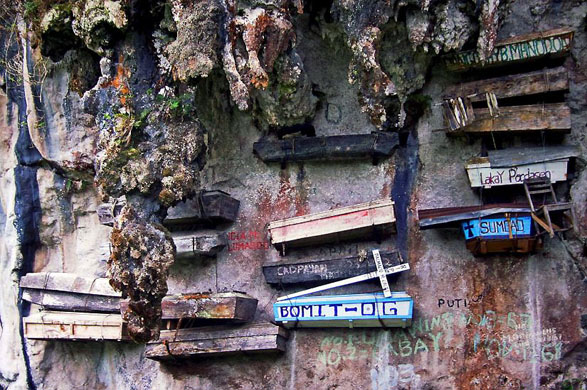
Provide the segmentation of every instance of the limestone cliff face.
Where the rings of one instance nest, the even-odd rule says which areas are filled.
[[[0,276],[0,389],[283,389],[577,389],[586,387],[587,304],[585,244],[587,235],[586,106],[587,68],[586,5],[583,1],[471,0],[263,0],[148,1],[134,0],[35,0],[3,3],[0,15]],[[265,284],[260,265],[281,259],[276,250],[265,245],[234,245],[249,237],[266,241],[266,223],[274,220],[390,196],[396,201],[397,233],[380,243],[360,241],[292,250],[288,258],[351,256],[374,246],[400,250],[412,270],[398,277],[391,289],[407,291],[415,300],[414,324],[407,330],[322,329],[293,331],[284,355],[238,356],[168,365],[145,359],[141,343],[31,341],[24,339],[21,318],[38,309],[20,299],[19,279],[28,272],[55,271],[110,278],[112,285],[132,300],[125,315],[135,340],[141,342],[158,337],[161,299],[167,293],[238,290],[258,298],[257,321],[272,321],[271,305],[280,291]],[[470,189],[463,167],[466,160],[496,146],[494,138],[447,138],[442,129],[441,97],[447,85],[486,76],[485,70],[462,75],[446,70],[441,55],[470,48],[486,59],[498,39],[560,27],[576,30],[571,54],[558,62],[570,72],[570,87],[564,98],[571,109],[572,132],[563,139],[542,134],[497,139],[501,148],[565,142],[580,145],[583,157],[572,164],[568,183],[558,191],[575,205],[580,234],[546,240],[544,251],[525,256],[499,255],[476,258],[468,252],[457,230],[418,231],[415,209],[480,204],[486,195]],[[368,161],[265,164],[252,154],[252,143],[263,137],[273,138],[312,127],[317,135],[365,134],[376,130],[399,132],[401,144],[394,156],[375,165]],[[202,189],[222,189],[241,201],[239,218],[229,227],[229,246],[214,259],[175,261],[175,245],[162,222],[171,207]],[[122,197],[127,203],[111,228],[100,225],[95,210],[101,202]],[[375,291],[377,284],[348,286],[342,293]]]

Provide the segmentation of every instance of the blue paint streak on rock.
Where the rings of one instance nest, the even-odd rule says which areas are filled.
[[[17,159],[17,164],[14,170],[14,177],[16,190],[15,199],[15,227],[17,232],[22,259],[21,266],[18,270],[18,279],[33,269],[36,251],[40,246],[39,226],[41,218],[41,209],[37,176],[38,165],[43,162],[43,158],[32,142],[28,129],[27,120],[27,106],[25,98],[24,85],[14,82],[12,78],[6,77],[7,82],[6,91],[10,104],[15,104],[18,108],[18,138],[15,147],[15,152]],[[22,323],[20,322],[19,330],[26,369],[27,387],[33,390],[37,388],[32,378],[31,369]],[[9,61],[18,55],[18,42],[14,41],[7,43],[7,35],[0,35],[0,41],[3,47],[9,46],[5,56]],[[30,311],[30,303],[23,301],[19,295],[18,306],[19,312],[21,317],[27,316]],[[40,101],[35,99],[37,112],[42,114],[41,110],[37,109],[40,105]],[[25,54],[30,61],[30,51]],[[36,89],[32,92],[38,94],[38,90]],[[5,72],[5,68],[0,70]]]
[[[397,247],[404,259],[408,260],[408,242],[409,232],[408,221],[409,213],[408,208],[410,203],[413,187],[418,170],[418,142],[416,132],[413,131],[409,133],[406,144],[398,149],[395,156],[396,168],[393,186],[391,192],[392,199],[395,203],[396,222],[397,232]]]

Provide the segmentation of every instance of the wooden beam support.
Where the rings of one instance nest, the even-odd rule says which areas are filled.
[[[374,261],[372,252],[368,251],[363,259],[358,256],[353,256],[331,259],[318,259],[307,261],[287,261],[272,263],[267,263],[263,265],[263,273],[267,283],[274,284],[285,284],[306,283],[326,281],[333,281],[352,277],[367,273],[376,271],[376,267]],[[393,267],[401,263],[399,252],[381,252],[382,261],[385,268]]]
[[[162,330],[158,341],[147,343],[145,354],[147,358],[157,360],[169,360],[226,355],[241,353],[267,353],[284,351],[288,334],[286,330],[276,325],[268,323],[257,323],[234,327],[212,327],[192,328],[173,330]]]
[[[569,84],[568,71],[563,67],[554,68],[536,71],[527,73],[510,75],[494,78],[464,83],[450,86],[445,90],[444,99],[460,97],[468,97],[471,102],[485,101],[485,92],[491,92],[495,94],[498,99],[560,91],[568,90]]]
[[[253,144],[253,152],[264,162],[278,162],[318,160],[347,159],[376,159],[390,156],[399,145],[399,139],[397,133],[374,132],[370,134],[363,134],[315,137],[299,137],[282,140],[262,140]]]
[[[162,301],[162,320],[179,319],[222,320],[233,322],[246,322],[253,319],[257,305],[257,299],[242,293],[234,292],[227,293],[207,293],[185,294],[166,296]],[[125,312],[129,304],[127,300],[121,302],[120,308],[121,314]]]

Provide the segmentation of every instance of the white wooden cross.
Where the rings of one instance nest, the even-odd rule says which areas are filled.
[[[383,291],[385,297],[391,297],[391,291],[388,283],[387,276],[382,261],[379,249],[375,249],[372,251],[377,270],[377,272]]]
[[[330,283],[320,286],[295,293],[283,296],[277,298],[277,301],[281,301],[294,298],[311,294],[318,292],[323,291],[342,286],[348,285],[378,277],[383,274],[384,279],[387,275],[409,270],[410,268],[409,264],[405,263],[403,264],[383,269],[381,274],[379,270],[349,278]],[[389,292],[389,286],[386,279],[385,280]]]

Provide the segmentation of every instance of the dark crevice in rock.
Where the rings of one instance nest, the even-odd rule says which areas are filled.
[[[397,234],[397,247],[404,259],[408,261],[409,233],[409,228],[408,224],[411,212],[409,210],[413,190],[415,181],[418,174],[418,159],[419,145],[416,131],[412,130],[405,136],[405,140],[402,147],[398,148],[395,155],[396,167],[394,181],[391,192],[391,197],[395,203],[396,222]]]

